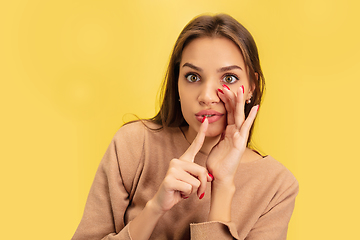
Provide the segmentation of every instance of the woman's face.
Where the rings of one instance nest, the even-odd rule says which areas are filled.
[[[227,38],[216,38],[205,37],[192,40],[183,50],[182,57],[180,64],[178,86],[182,113],[186,121],[189,125],[188,134],[195,136],[198,131],[204,115],[206,115],[210,124],[207,131],[206,137],[215,137],[221,134],[225,129],[227,120],[226,111],[224,104],[220,99],[218,95],[218,88],[223,89],[222,85],[225,84],[235,93],[242,84],[245,90],[245,95],[244,99],[249,99],[252,93],[245,63],[242,55],[237,45]]]

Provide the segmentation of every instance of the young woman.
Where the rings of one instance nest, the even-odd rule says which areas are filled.
[[[255,43],[249,32],[233,18],[227,15],[198,16],[186,26],[175,43],[164,84],[164,93],[160,112],[152,119],[125,124],[116,134],[101,162],[89,195],[83,217],[72,239],[131,239],[136,240],[151,239],[286,239],[287,229],[298,190],[298,182],[286,168],[270,156],[263,157],[248,147],[250,141],[252,125],[258,110],[264,86],[264,80]]]

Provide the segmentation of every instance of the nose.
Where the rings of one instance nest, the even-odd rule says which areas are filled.
[[[217,89],[221,86],[217,86],[213,81],[209,81],[205,83],[204,83],[201,88],[200,91],[198,98],[199,103],[202,105],[206,105],[208,106],[219,103],[220,102],[220,98],[218,96],[218,91]]]

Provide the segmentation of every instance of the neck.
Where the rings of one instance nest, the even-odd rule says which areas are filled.
[[[204,154],[208,155],[214,146],[218,143],[220,139],[220,134],[219,136],[213,137],[206,137],[203,145],[201,149],[200,148],[200,152],[204,153]]]

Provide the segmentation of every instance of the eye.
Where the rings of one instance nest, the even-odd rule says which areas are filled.
[[[185,76],[188,81],[191,82],[196,82],[200,80],[200,78],[195,74],[189,73],[191,74],[188,74]]]
[[[239,79],[235,76],[233,75],[226,75],[223,79],[224,82],[227,83],[231,83],[229,84],[233,83]]]

